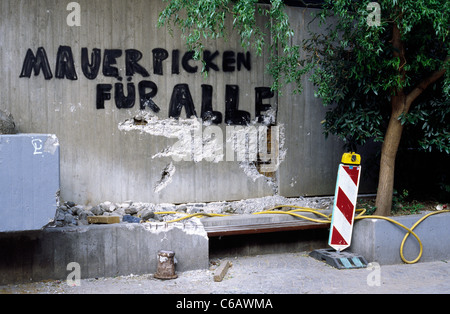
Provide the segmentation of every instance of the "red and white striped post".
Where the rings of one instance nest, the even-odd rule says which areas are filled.
[[[350,246],[352,234],[355,210],[358,192],[361,169],[359,155],[353,153],[351,154],[344,154],[342,161],[343,163],[339,165],[335,194],[328,245],[338,251],[342,251]]]

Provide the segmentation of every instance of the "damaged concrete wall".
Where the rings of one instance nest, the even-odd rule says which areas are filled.
[[[79,13],[64,2],[48,0],[1,0],[0,19],[1,109],[12,113],[19,133],[55,133],[61,145],[61,198],[83,204],[96,204],[106,200],[117,202],[131,200],[156,203],[231,200],[267,196],[278,192],[286,197],[310,194],[333,194],[337,165],[341,152],[336,141],[323,139],[320,122],[323,118],[323,109],[308,87],[301,96],[292,96],[288,89],[281,98],[270,93],[271,79],[265,72],[267,53],[259,57],[241,47],[232,33],[228,41],[206,42],[204,58],[209,69],[207,78],[200,71],[203,63],[194,60],[183,44],[180,33],[175,30],[172,38],[167,29],[156,27],[158,14],[165,5],[162,1],[129,0],[95,1],[79,0]],[[271,132],[279,156],[267,156],[270,149],[261,149],[260,141],[267,133],[260,121],[277,124],[276,132]],[[292,15],[299,38],[307,31],[302,25],[305,14],[292,8]],[[256,157],[270,164],[276,172],[263,176],[254,164]],[[241,156],[232,150],[236,146],[248,148]],[[207,120],[203,125],[195,116]]]
[[[208,256],[209,240],[205,231],[198,219],[194,219],[185,224],[181,223],[167,224],[163,223],[149,224],[120,224],[57,228],[47,228],[40,232],[34,231],[11,233],[0,233],[0,285],[23,282],[38,281],[53,279],[66,280],[75,268],[70,267],[75,262],[81,278],[113,277],[122,275],[155,273],[157,269],[157,253],[161,250],[175,250],[177,262],[176,271],[180,272],[198,269],[206,269],[209,263]]]

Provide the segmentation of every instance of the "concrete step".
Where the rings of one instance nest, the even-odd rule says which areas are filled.
[[[73,269],[67,266],[71,263],[78,263],[81,278],[112,277],[122,275],[155,273],[157,268],[157,255],[160,250],[169,250],[175,252],[175,257],[177,261],[176,270],[183,271],[208,268],[209,264],[208,247],[208,238],[204,229],[198,218],[186,223],[147,223],[143,224],[131,223],[54,228],[47,228],[43,230],[0,233],[0,284],[18,283],[51,279],[65,280]]]

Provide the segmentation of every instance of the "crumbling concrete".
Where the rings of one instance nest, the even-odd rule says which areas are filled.
[[[155,273],[157,266],[157,253],[161,250],[175,251],[177,262],[176,267],[177,271],[183,271],[208,268],[209,263],[208,248],[208,238],[202,224],[195,218],[185,223],[148,223],[142,224],[130,223],[54,228],[48,228],[38,231],[0,233],[0,284],[17,283],[52,279],[65,280],[73,269],[68,267],[69,263],[78,263],[81,278],[113,277],[122,275]]]
[[[259,198],[247,199],[236,201],[227,201],[204,203],[188,203],[182,204],[164,203],[156,204],[152,203],[136,202],[129,200],[119,203],[115,203],[108,201],[95,205],[82,205],[69,201],[63,202],[57,209],[54,221],[53,226],[60,227],[71,225],[88,225],[87,217],[94,215],[115,216],[119,216],[122,220],[129,220],[129,215],[133,216],[131,220],[157,222],[169,221],[177,218],[181,218],[189,214],[199,213],[232,215],[249,214],[269,209],[279,205],[292,205],[320,209],[327,209],[331,208],[333,201],[333,197],[310,197],[288,198],[277,195]],[[174,214],[162,215],[154,214],[157,212],[177,212]]]
[[[0,134],[16,134],[17,132],[15,123],[12,114],[8,112],[1,110],[0,111]]]

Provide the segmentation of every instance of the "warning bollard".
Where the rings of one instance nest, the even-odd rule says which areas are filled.
[[[338,251],[343,250],[350,246],[357,198],[359,185],[361,168],[360,163],[360,155],[353,153],[345,153],[342,158],[342,162],[339,167],[336,186],[334,203],[328,245]]]
[[[349,247],[351,243],[352,232],[361,171],[361,160],[360,155],[353,153],[345,153],[342,157],[338,171],[334,202],[330,230],[328,245],[338,252],[335,252],[331,249],[326,249],[316,250],[310,253],[311,256],[319,260],[325,261],[329,264],[337,268],[361,268],[367,266],[367,262],[364,257],[348,253],[343,254],[341,251]]]

